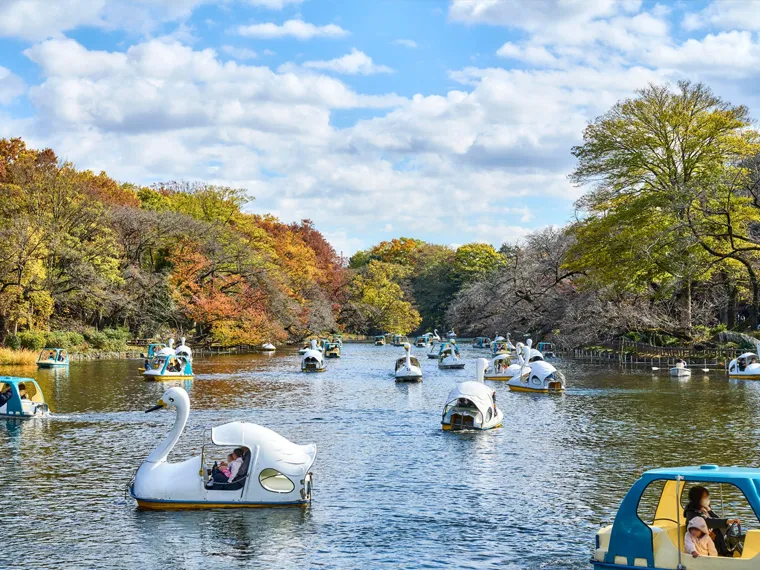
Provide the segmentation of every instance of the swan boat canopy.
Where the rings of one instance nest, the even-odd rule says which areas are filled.
[[[729,379],[739,379],[760,380],[760,359],[758,358],[760,354],[760,341],[756,347],[757,353],[748,352],[741,355],[730,362],[728,368],[728,373]]]
[[[392,345],[397,347],[401,347],[405,344],[409,342],[408,338],[406,336],[396,334],[398,335],[393,335],[392,340]]]
[[[694,558],[684,552],[684,541],[686,530],[683,508],[690,488],[696,485],[732,490],[731,497],[737,497],[741,507],[749,507],[754,513],[756,522],[760,512],[760,469],[704,465],[651,470],[645,472],[629,491],[621,503],[613,524],[598,531],[592,563],[596,569],[628,570],[638,568],[705,570],[747,570],[760,568],[760,530],[754,529],[743,532],[740,523],[731,524],[725,533],[728,549],[733,552],[733,557],[714,557],[702,556]],[[656,504],[655,510],[642,506]],[[731,518],[728,512],[724,516]]]
[[[500,427],[503,421],[503,413],[496,405],[496,395],[495,391],[483,383],[485,370],[488,363],[486,359],[478,359],[476,363],[477,381],[458,382],[456,386],[449,394],[443,411],[441,423],[443,431],[476,430],[485,430]]]
[[[497,355],[491,362],[484,375],[485,380],[501,380],[508,381],[517,375],[521,373],[521,369],[526,375],[530,368],[524,367],[520,364],[512,363],[510,355],[505,353]]]
[[[38,368],[56,368],[69,366],[69,357],[66,350],[58,348],[43,348],[38,357],[37,364]]]
[[[147,359],[151,359],[162,349],[166,347],[166,345],[162,343],[150,343],[148,347],[147,354]]]
[[[337,344],[342,348],[343,344],[343,336],[340,334],[333,334],[331,342]]]
[[[301,368],[302,372],[314,373],[319,372],[324,372],[326,368],[324,361],[323,353],[317,348],[317,340],[311,340],[311,347],[303,354],[301,362]]]
[[[177,354],[173,348],[173,339],[171,339],[168,347],[161,349],[151,361],[147,365],[143,374],[146,380],[153,380],[157,381],[183,379],[193,379],[192,361],[192,357],[185,354]]]
[[[276,346],[269,342],[266,342],[268,343],[264,343],[261,347],[261,350],[267,352],[272,352],[276,350]]]
[[[379,335],[374,337],[374,345],[377,346],[384,346],[385,344],[385,336],[383,335]]]
[[[459,349],[454,340],[442,343],[438,355],[438,367],[441,369],[461,369],[465,367],[465,362],[460,356]]]
[[[278,506],[287,505],[305,505],[311,501],[312,477],[310,471],[316,456],[316,445],[296,445],[268,428],[254,424],[235,421],[212,428],[209,439],[204,445],[201,455],[176,463],[167,462],[167,458],[182,434],[188,419],[190,403],[186,390],[175,386],[166,391],[156,406],[147,412],[163,408],[175,408],[176,420],[169,434],[139,467],[129,486],[130,493],[142,509],[183,509]],[[229,450],[215,453],[215,447],[238,448],[243,451],[243,463],[234,479],[223,483],[209,481],[215,456],[226,456]]]
[[[556,353],[555,344],[548,342],[542,342],[544,341],[538,343],[537,350],[543,354],[544,358],[556,358]]]
[[[422,380],[422,375],[421,366],[417,358],[410,355],[410,346],[408,343],[404,345],[405,352],[405,356],[397,359],[395,366],[395,378],[397,382],[417,382]]]
[[[423,348],[427,346],[428,342],[428,340],[426,336],[418,336],[415,342],[415,346],[419,348]]]
[[[563,392],[565,388],[565,379],[563,374],[550,364],[544,361],[541,353],[532,348],[532,340],[528,339],[527,344],[518,343],[518,360],[521,368],[519,373],[511,378],[507,384],[511,390],[516,391],[545,393],[554,392]]]
[[[341,345],[337,343],[331,342],[327,342],[325,346],[324,354],[326,358],[340,358],[341,354]]]
[[[0,376],[0,417],[25,418],[46,417],[50,415],[49,408],[44,399],[41,389],[34,379],[17,377]]]
[[[476,337],[473,341],[473,347],[481,349],[489,348],[491,343],[491,339],[487,337]]]
[[[491,342],[490,345],[491,351],[494,356],[502,354],[509,354],[514,351],[514,347],[512,347],[510,342],[506,339],[502,337],[498,337],[498,338]]]

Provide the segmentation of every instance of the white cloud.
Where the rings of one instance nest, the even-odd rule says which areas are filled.
[[[66,31],[88,26],[109,29],[123,29],[144,33],[152,32],[161,22],[177,21],[188,18],[196,7],[212,0],[96,0],[0,0],[0,36],[17,37],[34,41],[54,37],[60,37]]]
[[[317,26],[299,19],[287,20],[282,26],[272,23],[255,24],[244,26],[238,26],[237,33],[246,37],[265,39],[271,39],[289,37],[304,41],[317,37],[332,38],[344,37],[349,33],[338,25],[332,24],[321,26]]]
[[[331,71],[342,74],[356,75],[354,74],[369,75],[383,73],[393,73],[392,69],[384,65],[375,64],[371,58],[363,52],[353,48],[350,53],[341,57],[326,61],[308,61],[303,64],[307,68]]]
[[[251,49],[245,48],[241,48],[228,45],[224,45],[221,50],[226,54],[238,60],[243,60],[241,61],[249,60],[257,58],[257,53]]]
[[[25,92],[26,88],[24,81],[19,77],[0,65],[0,104],[5,104],[9,103],[15,98]]]
[[[698,13],[686,13],[682,23],[683,27],[688,30],[695,30],[704,28],[709,26],[716,27],[723,30],[735,28],[739,30],[760,30],[760,10],[756,2],[736,0],[713,0],[708,6]]]
[[[397,39],[392,42],[393,44],[413,49],[418,47],[418,45],[416,41],[409,39]]]
[[[255,6],[259,6],[271,9],[277,10],[281,10],[286,6],[292,4],[299,4],[303,2],[303,0],[247,0],[248,3]]]

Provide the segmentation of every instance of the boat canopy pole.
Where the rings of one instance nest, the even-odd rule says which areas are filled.
[[[682,556],[681,535],[680,531],[681,523],[681,506],[680,499],[682,488],[680,485],[683,480],[683,476],[677,475],[676,478],[676,503],[677,529],[677,538],[678,560],[677,570],[686,570],[682,563]]]

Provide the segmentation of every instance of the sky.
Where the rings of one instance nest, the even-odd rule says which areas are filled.
[[[537,228],[568,223],[575,215],[573,203],[584,192],[567,181],[575,163],[570,149],[581,142],[584,125],[647,84],[702,80],[729,101],[760,111],[760,1],[729,0],[660,2],[627,0],[0,0],[0,137],[23,137],[33,149],[49,147],[79,168],[105,172],[120,181],[147,184],[176,180],[201,181],[248,190],[247,211],[273,214],[286,222],[309,218],[345,256],[385,239],[406,236],[444,244],[517,242]]]

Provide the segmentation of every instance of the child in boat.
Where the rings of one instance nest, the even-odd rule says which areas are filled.
[[[227,462],[221,461],[217,469],[229,480],[230,474],[229,464],[233,462],[234,458],[232,454],[227,455]]]
[[[715,545],[709,534],[709,530],[705,519],[701,517],[695,517],[689,522],[684,542],[684,548],[685,552],[695,558],[702,556],[718,556]]]

